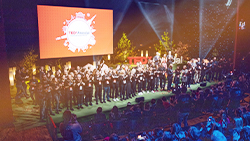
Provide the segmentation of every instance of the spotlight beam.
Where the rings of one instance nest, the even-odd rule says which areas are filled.
[[[135,0],[137,3],[142,13],[146,19],[149,23],[151,27],[152,28],[159,39],[160,41],[161,39],[161,38],[157,33],[157,31],[153,23],[150,19],[148,15],[143,8],[141,2],[139,2],[136,0]],[[150,14],[152,14],[151,12]]]
[[[126,6],[124,7],[122,12],[121,15],[120,15],[118,20],[116,24],[115,25],[113,33],[114,35],[115,33],[116,32],[124,17],[124,16],[126,13],[128,9],[131,4],[132,0],[125,0],[128,2],[124,5]]]
[[[200,13],[200,35],[199,52],[199,57],[202,59],[206,57],[211,50],[215,45],[219,38],[223,32],[225,28],[236,13],[237,11],[236,9],[232,11],[228,19],[225,21],[225,25],[220,29],[217,35],[212,42],[211,40],[210,43],[208,46],[206,52],[204,46],[206,46],[203,40],[203,39],[207,37],[202,36],[203,34],[203,30],[202,28],[203,24],[203,20],[204,16],[202,11],[204,7],[204,0],[201,0],[199,5],[203,7],[199,9],[201,10]],[[212,28],[213,28],[212,24],[211,27]],[[240,6],[242,4],[241,2]],[[237,28],[236,30],[238,30]]]

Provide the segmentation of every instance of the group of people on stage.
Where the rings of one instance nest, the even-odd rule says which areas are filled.
[[[116,101],[125,100],[136,96],[136,94],[141,95],[145,93],[153,92],[160,90],[165,91],[166,81],[167,79],[167,90],[170,91],[172,90],[171,84],[175,83],[175,88],[179,87],[181,81],[181,86],[185,86],[190,87],[190,84],[213,80],[222,80],[224,74],[230,70],[230,60],[226,61],[223,57],[218,62],[216,58],[208,62],[202,61],[199,59],[193,59],[181,68],[177,66],[177,68],[173,71],[172,57],[164,55],[161,59],[158,54],[153,60],[149,60],[147,65],[138,64],[136,68],[131,69],[126,65],[118,65],[117,68],[111,69],[112,68],[103,69],[103,64],[98,65],[96,69],[92,70],[89,68],[85,68],[78,66],[75,68],[62,70],[58,69],[54,76],[50,68],[46,72],[43,66],[41,67],[39,75],[40,79],[40,83],[33,75],[28,84],[29,84],[29,88],[30,96],[35,104],[40,106],[41,121],[45,118],[46,109],[51,115],[55,115],[52,111],[52,104],[57,114],[62,110],[61,104],[68,109],[73,110],[73,105],[77,105],[77,109],[83,109],[83,105],[87,106],[92,104],[92,98],[94,95],[96,104],[101,103],[111,102],[111,100]],[[27,91],[27,86],[25,82],[29,77],[27,72],[23,67],[17,70],[16,77],[16,84],[17,90],[16,99],[23,97],[29,98]]]

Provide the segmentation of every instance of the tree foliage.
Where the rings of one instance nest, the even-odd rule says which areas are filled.
[[[215,47],[212,52],[212,56],[215,57],[217,57],[219,53],[217,49]]]
[[[133,46],[132,42],[128,39],[126,33],[123,33],[123,34],[117,45],[117,47],[115,47],[114,52],[114,53],[111,57],[112,61],[119,62],[126,62],[124,61],[128,58],[127,57],[131,56],[135,56],[136,55],[134,51],[135,47],[136,46]]]
[[[176,45],[178,46],[173,47],[172,52],[173,54],[177,54],[179,56],[183,56],[183,58],[187,58],[189,54],[189,49],[191,46],[187,44],[183,44],[180,40],[178,44]]]
[[[159,40],[159,44],[154,44],[155,51],[160,53],[161,54],[165,54],[168,52],[166,51],[171,51],[175,46],[174,42],[170,40],[170,37],[168,36],[168,32],[164,32],[163,36],[162,34],[161,36],[161,40]]]
[[[61,59],[59,59],[56,61],[56,65],[57,69],[58,69],[62,70],[62,66]]]
[[[33,48],[32,48],[26,53],[25,53],[23,58],[20,62],[21,67],[22,66],[27,70],[29,70],[29,75],[32,75],[32,71],[33,73],[32,68],[34,64],[35,66],[38,57],[37,53],[36,55],[35,52]]]

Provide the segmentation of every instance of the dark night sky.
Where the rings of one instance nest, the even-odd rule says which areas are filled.
[[[72,0],[71,1],[61,0],[3,0],[3,4],[5,28],[6,42],[10,65],[13,65],[13,62],[18,62],[22,57],[23,53],[32,47],[39,53],[39,40],[38,33],[37,12],[36,5],[49,5],[73,7],[100,8],[103,9],[112,9],[114,18],[114,47],[116,47],[118,41],[122,35],[123,32],[127,33],[128,37],[133,43],[137,47],[136,51],[140,49],[146,50],[155,43],[158,43],[158,35],[163,34],[164,31],[172,31],[173,39],[177,44],[179,41],[190,44],[193,47],[191,51],[194,56],[198,56],[200,52],[196,52],[199,48],[200,39],[204,42],[205,38],[200,38],[200,30],[204,30],[202,37],[208,34],[210,35],[207,41],[207,46],[216,36],[216,35],[207,31],[213,29],[217,30],[221,29],[223,25],[219,25],[212,28],[208,26],[214,24],[213,16],[220,14],[220,9],[216,9],[212,4],[216,5],[216,2],[220,1],[221,6],[228,0],[221,0],[216,1],[212,0],[203,0],[206,4],[203,9],[203,15],[207,20],[206,22],[204,19],[202,28],[200,28],[200,2],[197,0],[168,0],[170,1],[162,0],[84,0],[80,1]],[[222,49],[225,46],[232,48],[229,43],[233,40],[234,42],[235,33],[235,14],[225,27],[224,31],[221,33],[221,37],[215,43],[214,47],[217,46],[223,45]],[[240,19],[243,18],[250,24],[249,16],[246,16],[250,5],[248,0],[241,6],[240,15]],[[164,11],[164,4],[174,15],[174,24],[172,28],[168,16]],[[246,37],[249,37],[249,29],[248,29],[239,35],[246,38],[241,38],[241,42],[247,46]],[[143,14],[143,11],[150,14],[149,19],[155,26],[156,31],[153,29],[148,21]],[[140,8],[139,1],[144,9],[142,12]],[[69,59],[78,59],[76,58],[66,58]],[[90,59],[93,57],[84,57]]]

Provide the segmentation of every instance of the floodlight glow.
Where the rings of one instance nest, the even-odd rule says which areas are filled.
[[[222,0],[211,1],[209,0],[200,0],[200,30],[199,57],[201,58],[205,58],[212,48],[214,47],[218,40],[221,36],[224,30],[227,26],[236,13],[237,11],[237,2],[233,1],[229,7],[226,6],[224,1]],[[229,43],[226,45],[230,45],[229,40],[229,39],[223,41]],[[225,46],[220,45],[221,48],[225,48]],[[231,44],[233,45],[233,40]],[[241,1],[242,5],[243,1]]]
[[[171,9],[169,9],[166,5],[157,3],[144,2],[138,1],[136,0],[138,4],[138,6],[146,19],[152,28],[159,39],[159,40],[163,40],[161,38],[161,34],[162,36],[164,32],[168,32],[170,35],[170,37],[172,41],[173,29],[174,17],[173,4],[174,2],[172,1]]]

